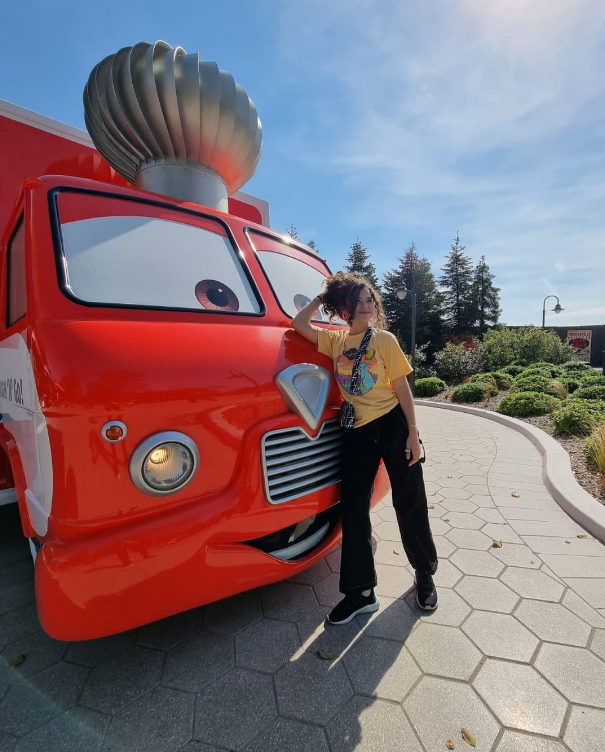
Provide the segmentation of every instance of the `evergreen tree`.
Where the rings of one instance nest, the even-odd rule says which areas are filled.
[[[475,268],[473,281],[472,285],[475,325],[477,333],[481,335],[487,330],[489,325],[497,325],[501,312],[499,294],[500,288],[495,287],[493,283],[494,277],[489,268],[485,260],[485,256],[482,255],[479,262]]]
[[[382,298],[389,324],[389,328],[398,338],[406,352],[411,353],[412,296],[411,292],[414,286],[416,291],[416,347],[427,346],[427,354],[430,358],[434,352],[442,348],[444,341],[443,323],[441,318],[442,298],[436,284],[429,260],[418,255],[416,245],[412,242],[399,260],[399,265],[384,275]],[[396,295],[396,289],[403,285],[409,291],[404,300],[399,300]]]
[[[445,325],[452,334],[465,335],[472,333],[475,321],[473,294],[473,271],[471,259],[464,253],[465,247],[460,244],[459,234],[457,233],[454,244],[452,244],[450,253],[446,257],[446,263],[442,269],[444,273],[438,281],[442,289],[444,303]]]
[[[356,242],[351,246],[351,250],[346,260],[345,269],[349,272],[359,273],[368,279],[373,286],[380,291],[380,286],[376,274],[376,270],[374,264],[370,262],[367,250],[357,237]]]
[[[291,238],[295,240],[299,240],[299,237],[297,229],[292,223],[289,228],[286,228],[286,232]]]
[[[314,250],[317,250],[315,241],[312,239],[308,241],[307,245]]]

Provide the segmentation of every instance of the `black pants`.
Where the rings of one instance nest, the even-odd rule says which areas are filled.
[[[343,533],[340,580],[340,592],[349,593],[376,587],[377,581],[371,544],[370,502],[374,480],[382,457],[391,482],[393,503],[405,552],[413,568],[433,574],[437,568],[437,555],[429,524],[428,509],[421,464],[417,463],[410,467],[405,455],[408,427],[401,409],[398,405],[390,412],[359,428],[343,429],[344,441],[343,477],[341,499]]]

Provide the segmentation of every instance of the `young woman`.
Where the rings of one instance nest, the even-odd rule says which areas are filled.
[[[293,328],[333,360],[335,375],[344,400],[355,405],[354,428],[343,428],[344,454],[341,498],[343,534],[341,560],[340,591],[346,596],[329,614],[328,621],[333,624],[347,624],[356,614],[376,611],[380,607],[374,591],[377,581],[371,544],[370,501],[374,479],[382,457],[391,482],[393,503],[405,552],[415,572],[416,598],[421,609],[432,610],[437,607],[437,596],[432,577],[437,568],[437,555],[429,525],[428,508],[420,461],[421,451],[412,395],[406,377],[412,370],[395,337],[383,328],[386,322],[380,296],[365,278],[359,275],[339,272],[327,279],[325,292],[308,303],[292,321]],[[349,329],[332,331],[312,326],[310,322],[320,305],[331,318],[338,316],[349,323]],[[352,368],[359,348],[370,326],[373,330],[359,364],[359,378],[351,385]]]

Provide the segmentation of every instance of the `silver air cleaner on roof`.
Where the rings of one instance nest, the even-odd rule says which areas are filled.
[[[86,126],[98,150],[118,173],[139,188],[227,211],[227,198],[248,181],[256,169],[262,149],[262,126],[253,102],[228,72],[219,70],[216,62],[202,62],[197,54],[189,54],[181,47],[174,48],[159,40],[156,44],[139,43],[107,57],[93,69],[84,91],[84,102]]]

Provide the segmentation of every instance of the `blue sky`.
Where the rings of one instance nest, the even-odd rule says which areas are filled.
[[[115,0],[94,4],[80,0],[21,0],[3,8],[0,37],[4,57],[0,71],[0,97],[83,129],[82,89],[94,64],[125,45],[162,39],[228,69],[256,103],[263,124],[264,150],[256,175],[243,189],[270,201],[272,226],[281,230],[293,223],[304,241],[313,238],[333,270],[341,267],[356,236],[366,245],[380,275],[391,268],[412,239],[438,275],[456,231],[474,262],[484,253],[501,289],[503,321],[510,324],[540,323],[543,297],[558,294],[565,311],[546,322],[572,326],[605,321],[605,4],[594,0],[438,0],[425,3],[396,0],[240,0],[168,2]]]

